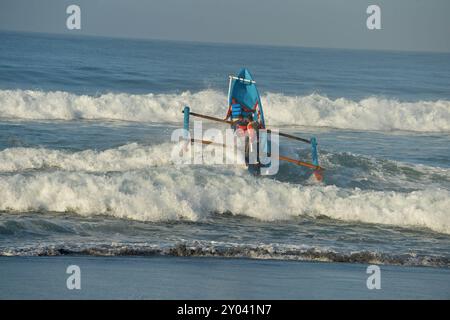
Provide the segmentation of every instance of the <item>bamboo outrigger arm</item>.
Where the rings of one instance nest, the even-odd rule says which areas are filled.
[[[290,158],[285,156],[279,155],[279,160],[286,161],[297,165],[306,167],[315,170],[315,172],[326,170],[318,164],[317,145],[315,137],[310,140],[284,133],[280,132],[277,133],[281,136],[311,144],[312,148],[312,157],[313,163],[306,162]],[[189,128],[189,115],[213,121],[230,124],[233,124],[233,121],[226,120],[214,117],[193,112],[190,112],[189,107],[185,107],[185,109],[181,112],[185,113],[184,118],[184,124],[185,128]],[[226,147],[226,144],[216,143],[212,141],[195,139],[190,139],[190,143],[200,143],[208,145],[216,145]],[[269,128],[267,131],[271,132]]]
[[[215,117],[210,116],[197,113],[193,112],[189,112],[190,115],[197,117],[202,118],[213,121],[225,123],[229,124],[233,124],[233,121],[226,120]],[[285,137],[296,140],[311,144],[311,140],[299,137],[284,133],[280,132],[278,132],[279,135]],[[269,133],[272,131],[269,129],[267,129],[267,132]],[[182,110],[183,114],[186,111]]]

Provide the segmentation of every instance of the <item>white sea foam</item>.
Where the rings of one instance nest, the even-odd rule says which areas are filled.
[[[0,151],[0,172],[13,172],[34,169],[53,168],[70,171],[87,171],[96,172],[117,171],[136,170],[170,163],[171,150],[175,147],[173,143],[167,143],[150,146],[145,146],[134,143],[102,151],[88,150],[77,152],[73,152],[42,148],[26,148],[22,147],[10,148]]]
[[[435,101],[402,102],[390,99],[372,97],[357,101],[341,98],[335,100],[316,94],[298,97],[292,97],[279,94],[268,94],[264,99],[276,124],[293,124],[309,126],[330,127],[343,129],[376,130],[384,131],[401,130],[425,132],[430,131],[450,131],[450,101],[439,100]],[[276,113],[272,113],[271,106]]]
[[[87,150],[76,152],[43,148],[30,148],[22,147],[8,148],[0,151],[0,172],[21,172],[29,170],[55,170],[106,173],[113,171],[126,171],[147,169],[152,167],[171,166],[170,171],[176,165],[171,157],[173,150],[180,150],[180,145],[168,142],[149,146],[133,143],[101,151],[95,150]],[[450,178],[450,169],[405,163],[391,160],[382,160],[366,156],[348,153],[321,153],[322,165],[333,172],[344,172],[341,174],[349,174],[345,170],[350,160],[352,170],[356,169],[354,163],[357,159],[359,165],[358,180],[368,179],[381,185],[392,185],[422,189],[423,186],[447,188]],[[192,158],[191,149],[184,149],[183,158],[188,163]],[[205,151],[204,158],[205,164],[209,160],[215,160],[207,157],[208,146],[203,146]],[[225,155],[233,160],[234,153],[227,148]],[[311,183],[316,180],[312,179]]]
[[[256,179],[242,170],[240,174],[227,169],[212,171],[206,168],[181,167],[168,171],[163,168],[108,174],[95,174],[83,172],[38,172],[0,176],[0,210],[15,212],[47,211],[66,212],[88,216],[101,214],[144,221],[159,221],[185,219],[195,221],[208,217],[212,212],[240,214],[267,221],[291,219],[295,216],[306,215],[314,217],[325,216],[335,219],[410,227],[424,227],[450,235],[450,191],[439,189],[421,190],[408,193],[339,188],[335,186],[300,186],[268,179]]]
[[[180,112],[184,105],[188,105],[195,111],[212,115],[223,115],[226,109],[224,93],[212,90],[206,90],[194,93],[186,92],[179,94],[147,94],[137,95],[122,93],[110,93],[97,96],[78,95],[66,92],[49,92],[26,90],[0,90],[0,113],[2,118],[31,119],[62,119],[66,120],[79,119],[106,119],[130,121],[159,122],[180,122],[182,116]],[[290,96],[274,93],[268,93],[262,97],[268,123],[273,126],[285,124],[365,130],[397,130],[446,132],[450,131],[450,101],[445,100],[431,101],[403,102],[393,99],[372,97],[357,101],[344,98],[332,99],[316,94],[304,96]]]
[[[101,173],[113,171],[123,171],[138,170],[165,165],[190,164],[194,163],[193,152],[192,146],[183,142],[177,143],[169,142],[156,145],[147,146],[136,143],[127,144],[119,147],[100,151],[90,149],[78,152],[41,148],[32,148],[20,147],[8,148],[0,151],[0,172],[18,172],[28,170],[55,169],[67,171],[76,171],[97,172]],[[233,164],[244,164],[245,160],[243,154],[237,155],[233,147],[227,147],[223,155]],[[202,157],[201,159],[203,164],[217,165],[215,157],[211,155],[212,146],[202,146]],[[172,159],[172,155],[176,155],[177,159]],[[240,158],[235,159],[236,155]]]
[[[178,241],[174,243],[155,244],[146,242],[131,242],[121,243],[104,241],[82,243],[72,242],[48,243],[42,242],[25,245],[0,247],[0,256],[48,256],[71,255],[118,256],[144,256],[153,255],[186,256],[194,257],[198,256],[221,257],[231,257],[261,259],[297,260],[305,261],[338,262],[380,264],[397,264],[415,266],[436,266],[449,267],[449,259],[444,256],[417,254],[411,251],[407,252],[386,253],[378,251],[363,250],[359,251],[338,251],[325,247],[302,245],[268,244],[260,243],[256,244],[195,240],[193,241]]]

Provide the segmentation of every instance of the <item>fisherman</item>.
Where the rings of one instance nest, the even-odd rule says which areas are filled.
[[[237,119],[238,120],[233,121],[233,125],[232,123],[233,128],[237,133],[237,134],[241,136],[245,135],[246,131],[247,131],[248,121],[245,119],[244,118],[242,114],[240,114]]]

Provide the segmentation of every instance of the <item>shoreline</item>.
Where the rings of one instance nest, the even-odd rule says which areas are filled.
[[[59,256],[55,257],[0,257],[0,272],[3,276],[0,280],[0,299],[382,299],[450,299],[450,268],[413,267],[388,265],[380,265],[381,277],[381,289],[368,290],[366,282],[370,274],[366,273],[368,264],[266,260],[258,260],[241,258],[195,257],[163,257],[159,256],[147,257],[126,256],[106,257],[80,256]],[[81,274],[81,290],[68,290],[66,284],[67,278],[72,276],[65,272],[70,264],[79,266]]]

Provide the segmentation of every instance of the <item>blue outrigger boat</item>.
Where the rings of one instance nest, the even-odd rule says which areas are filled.
[[[242,68],[237,76],[229,75],[228,102],[228,108],[231,108],[233,101],[242,107],[241,115],[244,118],[251,114],[259,125],[258,145],[259,144],[258,150],[263,150],[270,158],[271,154],[271,139],[272,131],[266,127],[263,108],[258,90],[255,81],[247,69]],[[278,155],[279,160],[285,161],[312,169],[317,180],[322,180],[322,172],[324,169],[319,164],[317,141],[315,137],[308,139],[303,138],[280,132],[275,132],[280,136],[310,144],[311,148],[311,162],[306,162],[290,158],[282,155]],[[213,121],[230,124],[234,128],[235,121],[223,119],[190,111],[190,107],[186,106],[183,111],[184,115],[184,129],[189,133],[189,126],[190,116],[197,117]],[[260,160],[257,164],[246,163],[250,172],[258,175],[266,168],[270,166],[269,162]],[[192,143],[214,144],[214,142],[205,140],[198,141],[194,139],[190,139]]]

